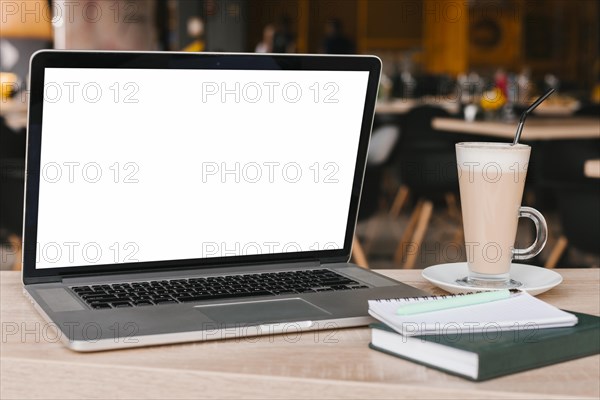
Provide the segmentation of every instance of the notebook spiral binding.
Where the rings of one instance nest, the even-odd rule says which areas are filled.
[[[440,295],[420,296],[401,298],[377,299],[374,301],[379,302],[390,302],[399,301],[410,302],[426,300],[437,300],[465,296],[485,292],[488,290],[483,291],[473,292],[460,293],[456,294]],[[520,292],[520,289],[509,289],[510,293],[512,294]]]

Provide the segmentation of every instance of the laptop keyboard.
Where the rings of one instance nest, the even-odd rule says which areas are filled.
[[[127,307],[136,307],[193,302],[209,300],[237,298],[260,296],[272,296],[303,293],[364,289],[369,287],[358,282],[326,269],[308,270],[252,274],[208,277],[109,284],[70,287],[76,294],[93,309],[105,309]]]

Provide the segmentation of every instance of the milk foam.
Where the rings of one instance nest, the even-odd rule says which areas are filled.
[[[459,168],[475,171],[481,171],[489,167],[491,163],[499,165],[502,171],[514,172],[517,166],[519,171],[526,171],[531,149],[530,146],[521,144],[513,145],[509,143],[468,142],[456,143],[457,164]]]

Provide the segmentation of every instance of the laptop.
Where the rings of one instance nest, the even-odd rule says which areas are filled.
[[[381,67],[380,59],[370,56],[273,55],[148,52],[108,52],[40,51],[32,56],[25,199],[23,268],[24,292],[68,348],[81,352],[154,345],[359,326],[370,323],[367,299],[422,295],[419,290],[349,263]]]

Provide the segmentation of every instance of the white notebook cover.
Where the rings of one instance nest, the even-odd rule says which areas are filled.
[[[401,334],[408,336],[431,334],[449,334],[519,330],[533,330],[547,328],[572,326],[577,324],[577,317],[559,309],[532,296],[525,292],[521,292],[506,299],[480,304],[437,311],[404,316],[397,315],[396,311],[401,305],[417,301],[441,301],[426,297],[420,298],[369,300],[369,314]]]

